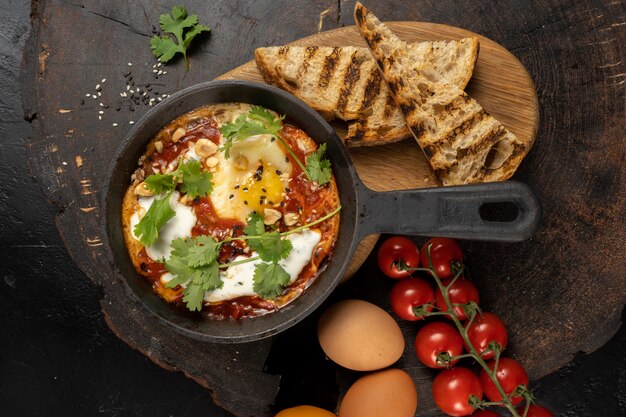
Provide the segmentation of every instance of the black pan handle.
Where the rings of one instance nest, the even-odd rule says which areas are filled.
[[[452,237],[461,239],[508,242],[516,242],[530,238],[538,227],[541,210],[537,198],[527,185],[513,181],[493,183],[387,192],[375,192],[360,184],[358,203],[358,233],[360,238],[376,233],[385,233],[429,236]],[[517,217],[511,221],[489,221],[481,218],[480,207],[487,203],[513,203],[517,209]]]

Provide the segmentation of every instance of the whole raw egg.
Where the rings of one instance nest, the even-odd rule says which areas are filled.
[[[336,417],[335,414],[323,409],[313,406],[303,405],[283,410],[274,417]]]
[[[388,313],[374,304],[360,300],[345,300],[330,307],[321,317],[318,324],[318,338],[321,346],[327,356],[336,363],[346,368],[359,371],[369,371],[381,369],[389,366],[400,358],[404,350],[405,343],[400,327]]]

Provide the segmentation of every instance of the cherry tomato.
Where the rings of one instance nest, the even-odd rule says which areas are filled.
[[[378,265],[382,272],[389,277],[397,279],[404,278],[410,276],[412,271],[398,270],[395,264],[401,261],[408,266],[413,268],[418,267],[420,262],[419,251],[414,242],[404,237],[398,236],[387,239],[381,246],[378,251]]]
[[[445,413],[452,416],[467,416],[475,410],[469,403],[470,396],[476,396],[479,400],[483,398],[483,390],[478,377],[471,371],[466,368],[460,367],[444,370],[435,377],[432,388],[434,400],[437,406]]]
[[[464,304],[473,301],[477,304],[479,303],[479,294],[477,288],[469,279],[459,278],[454,283],[448,290],[448,294],[451,304]],[[436,297],[436,304],[437,308],[442,311],[448,311],[443,295],[442,291],[437,288]],[[466,320],[467,316],[462,307],[457,306],[452,309],[461,321]],[[451,280],[446,280],[442,282],[446,287],[450,284]],[[444,316],[450,319],[450,316]]]
[[[463,340],[458,331],[452,326],[446,323],[438,322],[433,322],[427,324],[419,330],[416,336],[414,345],[418,357],[423,364],[431,368],[439,368],[444,367],[436,362],[438,353],[446,352],[451,356],[460,355],[463,351]],[[450,362],[451,367],[458,362],[458,359]]]
[[[390,295],[391,307],[397,316],[405,320],[414,321],[421,320],[425,317],[419,317],[414,314],[414,308],[427,304],[432,304],[425,309],[429,312],[433,310],[433,304],[435,297],[433,289],[427,282],[421,279],[410,277],[397,282],[392,289]]]
[[[508,341],[508,335],[504,323],[500,320],[498,316],[492,313],[486,312],[481,315],[478,315],[468,329],[468,336],[472,344],[479,354],[485,359],[492,359],[495,354],[490,350],[485,352],[490,342],[497,342],[504,351]]]
[[[455,275],[451,267],[452,262],[463,262],[463,253],[457,242],[448,238],[432,238],[425,243],[421,250],[421,263],[424,268],[429,268],[428,255],[427,247],[431,244],[430,254],[433,267],[440,279],[446,279],[451,278]]]
[[[554,417],[554,414],[545,408],[544,407],[532,404],[530,406],[526,415],[526,417]],[[522,406],[517,409],[520,416],[523,415],[524,409],[525,411],[525,406]]]
[[[498,365],[498,369],[496,373],[496,377],[506,394],[509,395],[521,384],[528,386],[528,375],[522,366],[515,360],[508,358],[500,358]],[[482,369],[480,376],[480,380],[484,390],[485,395],[490,401],[497,402],[503,400],[496,387],[491,380],[486,372]],[[519,404],[524,398],[515,396],[511,398],[511,402],[515,405]],[[495,361],[492,360],[486,364],[493,372]]]
[[[480,410],[476,412],[471,414],[471,417],[500,417],[500,415],[490,410]]]
[[[274,417],[336,417],[335,414],[320,408],[311,406],[303,405],[283,410]]]

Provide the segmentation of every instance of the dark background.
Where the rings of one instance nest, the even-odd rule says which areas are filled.
[[[106,325],[100,312],[101,292],[74,265],[67,254],[54,223],[57,208],[48,202],[30,175],[26,157],[25,138],[32,133],[22,109],[19,79],[23,48],[30,30],[30,4],[26,1],[2,1],[0,5],[0,211],[2,215],[0,223],[2,274],[0,285],[0,415],[15,416],[230,416],[212,404],[209,392],[181,374],[165,371],[115,337]],[[533,384],[534,392],[540,403],[562,416],[623,416],[626,409],[626,330],[623,325],[621,330],[607,345],[590,355],[579,355],[571,365]]]

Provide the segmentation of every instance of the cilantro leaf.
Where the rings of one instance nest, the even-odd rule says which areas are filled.
[[[275,137],[279,137],[278,133],[282,128],[282,120],[284,117],[278,117],[270,111],[259,106],[253,106],[247,114],[240,115],[235,121],[224,124],[220,129],[220,131],[225,140],[223,147],[226,159],[230,158],[230,153],[233,143],[244,140],[252,136],[263,134],[269,134]]]
[[[165,174],[155,174],[148,176],[145,180],[147,188],[156,194],[160,194],[174,189],[180,179],[182,182],[180,188],[182,192],[187,194],[190,198],[194,198],[198,196],[204,197],[211,193],[213,188],[212,177],[212,173],[202,170],[201,165],[199,161],[193,160],[185,163],[180,163],[175,171]]]
[[[262,238],[248,240],[248,245],[257,252],[262,260],[266,262],[276,262],[287,257],[291,251],[293,247],[291,240],[287,239],[282,239],[277,232],[265,233]]]
[[[148,189],[156,194],[161,194],[172,190],[176,187],[175,176],[172,174],[155,174],[148,176],[145,180],[146,186]]]
[[[290,275],[285,271],[283,267],[275,263],[261,263],[256,265],[253,280],[253,290],[264,298],[271,299],[281,295],[283,288],[290,282]]]
[[[196,267],[207,266],[213,263],[217,258],[219,251],[221,245],[210,236],[200,236],[195,239],[198,244],[192,246],[188,249],[187,258],[188,262],[191,267]]]
[[[244,233],[248,236],[259,236],[265,234],[265,227],[263,218],[262,214],[261,216],[257,211],[251,213],[250,218],[248,219],[248,223],[244,228]]]
[[[194,160],[180,165],[177,169],[177,175],[181,176],[183,181],[180,188],[182,192],[187,194],[192,199],[198,196],[205,197],[212,192],[213,187],[212,178],[212,173],[206,171],[202,171],[200,162]]]
[[[181,47],[169,38],[164,36],[160,37],[156,35],[151,38],[150,42],[150,46],[154,55],[162,62],[165,63],[169,61],[173,58],[175,54],[180,53],[184,53]]]
[[[291,241],[287,239],[282,239],[278,232],[266,232],[262,216],[256,212],[252,212],[247,225],[243,228],[247,239],[247,243],[253,250],[257,252],[262,260],[266,262],[276,262],[287,257],[291,251],[293,246]]]
[[[200,285],[193,283],[187,286],[183,291],[183,300],[186,304],[187,308],[191,311],[201,311],[205,293],[205,290]]]
[[[175,211],[170,206],[169,201],[172,195],[172,191],[163,198],[159,199],[155,198],[155,199],[147,212],[135,227],[134,230],[135,235],[139,237],[140,242],[145,246],[151,246],[158,237],[160,229],[175,215]]]
[[[153,36],[150,41],[150,46],[154,55],[163,63],[170,61],[177,53],[183,54],[186,69],[189,70],[189,63],[187,55],[187,50],[192,40],[200,33],[210,31],[209,27],[199,24],[197,15],[188,15],[187,10],[181,6],[174,6],[171,11],[171,14],[164,14],[160,16],[159,21],[162,30],[171,34],[176,38],[176,42],[167,36]]]
[[[330,182],[332,173],[330,166],[330,162],[328,159],[324,159],[324,155],[326,152],[326,144],[324,143],[319,146],[317,151],[313,153],[307,158],[306,165],[306,172],[308,177],[313,181],[317,182],[320,186]]]
[[[198,270],[200,275],[192,281],[201,286],[205,291],[209,291],[217,289],[222,287],[224,283],[221,278],[219,271],[219,266],[217,262],[213,262]]]
[[[185,286],[183,300],[191,311],[201,310],[205,291],[211,291],[222,287],[223,283],[219,271],[217,257],[221,243],[215,241],[212,237],[203,235],[193,239],[187,238],[178,238],[171,243],[172,249],[170,258],[164,261],[165,268],[175,277],[166,284],[166,288],[174,288],[178,286]]]

